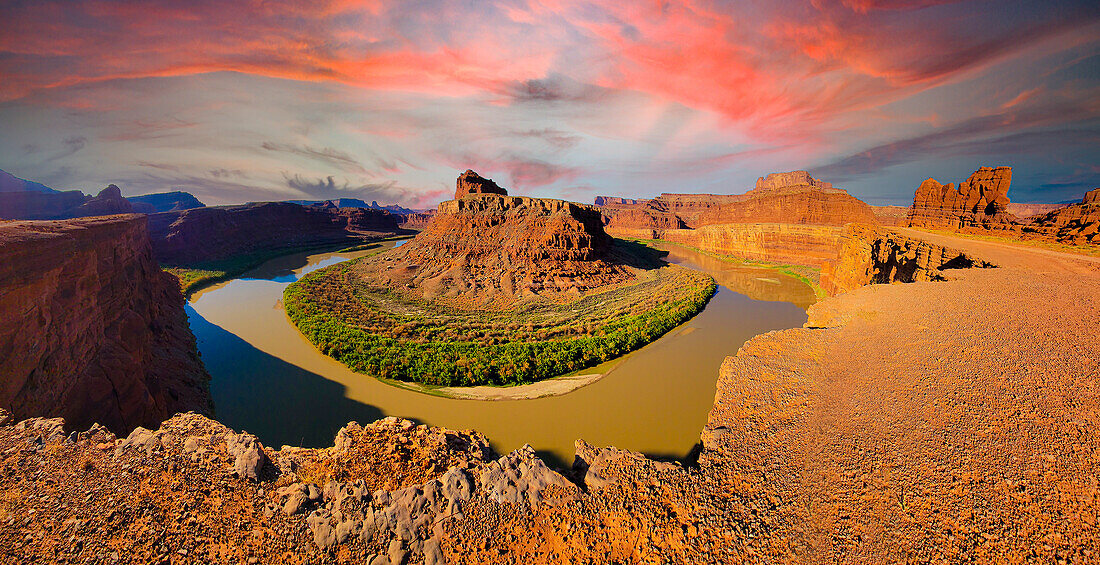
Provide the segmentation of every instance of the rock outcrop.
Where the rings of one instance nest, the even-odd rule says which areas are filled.
[[[804,186],[823,191],[830,191],[834,189],[831,183],[815,179],[806,171],[793,171],[782,173],[770,173],[765,177],[761,177],[756,181],[755,188],[756,191],[764,192],[772,190],[788,190],[792,187],[799,187]]]
[[[208,378],[200,360],[187,321],[177,279],[161,270],[153,257],[144,216],[130,215],[101,218],[42,222],[14,222],[0,224],[0,367],[5,378],[0,382],[0,405],[20,418],[32,416],[60,416],[80,428],[98,422],[118,433],[127,433],[136,426],[155,426],[180,410],[211,411]]]
[[[928,178],[917,188],[908,223],[910,227],[961,229],[972,227],[994,227],[998,224],[1012,224],[1016,218],[1006,211],[1009,204],[1008,192],[1011,182],[1011,167],[981,167],[956,189],[952,183],[942,185],[934,179]]]
[[[884,226],[907,226],[910,207],[906,206],[900,206],[886,205],[884,206],[871,206],[871,209],[878,223]]]
[[[415,238],[393,252],[362,263],[358,268],[363,278],[390,286],[409,289],[427,299],[447,298],[474,305],[497,300],[511,301],[518,298],[540,295],[548,297],[561,293],[573,294],[631,278],[626,269],[605,260],[612,239],[603,230],[601,213],[594,208],[560,200],[502,196],[488,193],[468,193],[462,198],[441,203],[433,219]]]
[[[179,211],[206,206],[190,193],[181,191],[168,192],[149,194],[125,198],[130,203],[135,212],[149,214],[163,212]]]
[[[490,179],[483,178],[477,173],[468,169],[458,177],[456,184],[456,189],[455,198],[456,200],[468,195],[481,194],[491,194],[507,196],[507,191],[499,186]]]
[[[985,262],[971,257],[961,251],[905,236],[892,231],[867,225],[852,224],[845,227],[843,234],[840,238],[835,259],[825,263],[822,268],[820,285],[829,295],[836,295],[865,285],[899,282],[938,281],[945,280],[942,270],[950,269],[993,266]]]
[[[52,192],[29,191],[0,193],[0,219],[51,220],[128,213],[133,211],[131,204],[122,196],[118,187],[112,184],[93,197],[87,196],[79,191]]]
[[[1086,193],[1082,199],[1081,203],[1068,205],[1034,218],[1023,230],[1026,235],[1034,234],[1048,237],[1062,243],[1081,245],[1100,244],[1100,187]]]
[[[368,237],[398,233],[397,218],[387,211],[357,208],[341,209],[273,202],[232,206],[196,208],[182,211],[153,214],[149,216],[149,228],[156,257],[165,264],[186,265],[223,260],[281,249],[305,248],[344,242],[351,244]]]

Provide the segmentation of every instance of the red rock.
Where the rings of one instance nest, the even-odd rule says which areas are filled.
[[[499,186],[490,179],[483,178],[477,173],[468,169],[457,178],[455,200],[471,194],[486,194],[507,195],[507,191]]]
[[[1011,167],[981,167],[956,189],[953,184],[942,185],[935,180],[930,178],[923,182],[916,191],[908,225],[914,227],[960,229],[974,226],[989,227],[993,224],[1013,224],[1016,218],[1006,211],[1009,201],[1007,194],[1011,183]]]
[[[1034,218],[1023,230],[1025,236],[1037,236],[1065,243],[1081,245],[1100,244],[1100,188],[1086,192],[1080,204],[1071,204]]]
[[[4,378],[0,384],[0,404],[21,418],[36,416],[62,416],[74,428],[84,429],[96,421],[123,435],[137,426],[154,427],[178,411],[195,410],[210,414],[211,402],[207,384],[209,377],[200,361],[184,310],[184,302],[177,279],[161,270],[154,259],[144,216],[131,215],[60,221],[0,223],[0,347]]]
[[[942,269],[966,267],[985,264],[968,256],[961,251],[905,236],[889,230],[866,225],[850,224],[844,228],[837,250],[836,258],[824,264],[821,272],[820,285],[825,292],[834,296],[868,284],[877,283],[929,281],[944,280]]]
[[[488,193],[472,193],[479,195],[441,203],[433,218],[415,238],[396,250],[357,265],[363,280],[375,281],[390,288],[404,288],[429,300],[452,299],[455,305],[479,307],[491,303],[509,303],[516,299],[535,295],[552,296],[562,293],[576,294],[589,289],[625,280],[633,276],[624,266],[605,260],[612,240],[603,230],[601,213],[593,207],[560,200],[502,196]]]

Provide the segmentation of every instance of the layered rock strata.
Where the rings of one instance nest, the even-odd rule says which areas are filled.
[[[863,225],[851,224],[846,226],[840,238],[835,260],[826,261],[822,268],[820,285],[829,295],[836,295],[865,285],[898,282],[939,281],[945,280],[943,270],[951,269],[992,266],[983,261],[977,260],[958,250],[929,243],[922,240],[904,236],[889,230]]]
[[[834,255],[840,227],[848,222],[879,223],[870,206],[826,182],[815,179],[804,170],[785,173],[773,173],[758,179],[754,189],[740,195],[664,194],[643,204],[604,199],[603,212],[608,233],[618,238],[665,239],[711,252],[750,259],[818,266]]]
[[[951,182],[944,186],[931,177],[924,181],[916,190],[908,224],[912,227],[960,229],[972,227],[990,228],[1015,222],[1015,217],[1006,211],[1009,204],[1008,192],[1011,182],[1011,167],[981,167],[956,188]]]
[[[61,416],[75,426],[86,427],[95,421],[123,434],[138,425],[155,426],[178,411],[197,410],[208,413],[211,409],[208,381],[189,328],[177,279],[161,270],[153,257],[144,216],[131,215],[61,221],[0,223],[0,364],[4,377],[0,385],[0,405],[21,418],[31,416]]]
[[[714,253],[751,260],[817,266],[834,257],[842,228],[834,226],[779,223],[761,223],[757,224],[732,224],[710,225],[691,230],[653,230],[653,239],[665,240]]]
[[[183,265],[224,260],[245,255],[291,248],[357,242],[369,237],[392,234],[399,231],[397,218],[387,211],[361,208],[341,209],[273,202],[233,206],[197,208],[149,215],[149,229],[157,258],[166,264]]]
[[[474,194],[493,194],[507,196],[507,191],[499,186],[490,179],[483,178],[477,173],[468,169],[459,176],[456,182],[456,191],[455,198],[458,199],[464,196]]]
[[[1086,193],[1079,204],[1072,204],[1033,218],[1029,225],[1024,228],[1024,232],[1038,233],[1060,242],[1079,245],[1100,244],[1100,187]]]
[[[414,239],[392,252],[361,264],[358,269],[363,278],[396,288],[408,288],[428,300],[443,298],[474,304],[501,299],[510,300],[537,295],[552,297],[559,294],[573,294],[632,278],[625,268],[605,260],[612,239],[603,231],[601,214],[593,208],[559,200],[500,196],[484,193],[441,203],[433,219]]]

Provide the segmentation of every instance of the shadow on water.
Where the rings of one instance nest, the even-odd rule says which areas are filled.
[[[383,412],[376,407],[347,398],[345,386],[293,365],[254,348],[239,337],[206,320],[189,303],[186,309],[192,331],[198,340],[204,363],[212,377],[210,386],[219,420],[231,429],[248,431],[255,434],[268,446],[292,445],[310,447],[330,446],[337,431],[350,421],[369,423],[385,416]]]

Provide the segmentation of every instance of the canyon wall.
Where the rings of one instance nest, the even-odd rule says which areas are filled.
[[[59,221],[0,223],[0,364],[4,377],[0,384],[0,405],[18,417],[61,416],[75,428],[85,429],[95,421],[118,433],[127,433],[136,426],[155,426],[176,412],[192,410],[210,414],[212,406],[207,384],[209,377],[200,361],[184,310],[184,301],[175,278],[161,270],[154,259],[144,216],[129,215]]]
[[[1012,225],[1016,218],[1006,211],[1009,204],[1008,192],[1011,182],[1011,167],[981,167],[957,188],[951,183],[943,185],[931,178],[924,181],[916,190],[908,224],[910,227],[960,229],[972,227],[994,228],[1000,225]]]
[[[276,202],[232,206],[197,208],[149,215],[149,228],[156,257],[165,264],[184,265],[223,260],[248,254],[268,252],[279,249],[359,242],[368,237],[399,232],[397,217],[384,210],[355,208],[341,209]]]
[[[621,199],[601,198],[607,233],[615,237],[635,239],[663,239],[711,252],[756,260],[818,266],[834,256],[841,226],[850,222],[877,224],[876,214],[870,206],[829,183],[815,179],[804,170],[784,173],[773,173],[758,179],[754,189],[739,195],[677,194],[666,193],[650,201],[628,202]]]
[[[839,226],[849,222],[876,223],[876,219],[870,206],[841,190],[833,189],[824,190],[808,185],[801,185],[796,187],[760,189],[748,193],[749,198],[739,202],[728,203],[699,214],[693,222],[692,227],[720,224],[743,223],[782,223],[828,225]]]
[[[820,286],[830,295],[837,295],[868,284],[944,280],[942,269],[990,266],[981,261],[975,260],[958,250],[933,244],[888,230],[867,225],[851,224],[844,228],[834,258],[822,266]]]
[[[841,228],[836,226],[790,224],[786,223],[755,223],[751,224],[725,224],[704,226],[696,229],[656,231],[654,239],[661,239],[715,253],[753,260],[819,266],[835,256]]]

